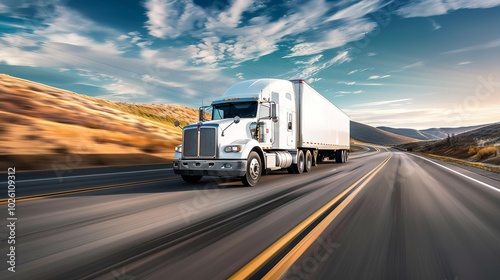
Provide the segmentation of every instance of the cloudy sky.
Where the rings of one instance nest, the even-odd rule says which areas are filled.
[[[381,0],[343,1],[312,0],[308,1],[188,0],[99,1],[95,0],[1,0],[0,5],[0,72],[89,95],[113,100],[146,103],[171,103],[197,107],[222,94],[226,88],[240,80],[266,77],[287,79],[302,78],[350,115],[353,120],[376,126],[423,128],[470,125],[500,121],[500,0],[445,0],[389,1]]]

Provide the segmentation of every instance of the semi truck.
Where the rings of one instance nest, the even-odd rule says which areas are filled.
[[[312,167],[323,161],[347,162],[350,145],[350,117],[303,80],[258,79],[242,81],[230,87],[221,97],[214,100],[210,106],[199,108],[199,122],[182,127],[182,144],[175,148],[173,168],[175,174],[180,174],[185,182],[196,183],[204,176],[239,177],[245,186],[255,186],[263,175],[273,171],[286,169],[290,174],[299,174],[310,171]],[[205,120],[206,112],[210,112],[211,120]]]

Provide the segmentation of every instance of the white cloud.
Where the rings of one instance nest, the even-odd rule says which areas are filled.
[[[39,25],[30,27],[35,29],[27,31],[22,30],[14,34],[0,34],[0,62],[10,65],[30,66],[44,68],[62,69],[67,72],[71,71],[80,77],[79,84],[90,83],[94,81],[99,81],[103,88],[111,93],[102,97],[123,101],[146,102],[150,100],[162,100],[166,103],[181,102],[185,105],[189,105],[189,100],[202,95],[219,94],[233,83],[232,79],[226,77],[217,69],[205,66],[192,66],[186,57],[189,52],[186,47],[150,49],[151,41],[143,41],[141,33],[135,31],[125,34],[113,29],[102,27],[72,10],[64,7],[56,7],[53,15]],[[138,56],[135,49],[128,53],[130,47],[134,42],[142,47]],[[98,32],[104,40],[97,40],[90,32]],[[38,45],[33,42],[44,42]]]
[[[117,37],[118,42],[119,41],[123,41],[129,38],[130,38],[130,36],[123,34]]]
[[[426,17],[439,15],[446,14],[449,12],[461,9],[470,9],[489,8],[494,7],[500,5],[500,0],[441,0],[419,0],[421,1],[409,2],[398,10],[395,12],[399,15],[407,18],[416,17]]]
[[[320,53],[326,50],[340,47],[350,42],[358,40],[377,27],[375,22],[365,19],[360,19],[351,22],[348,24],[329,31],[318,41],[313,41],[300,43],[296,45],[291,49],[291,53],[284,58],[316,54]]]
[[[350,82],[344,81],[340,81],[336,83],[341,84],[350,85],[354,85],[357,83],[355,82]]]
[[[310,65],[311,65],[318,62],[322,57],[323,59],[323,55],[321,54],[319,55],[317,55],[306,61],[304,61],[300,60],[295,62],[295,64]]]
[[[437,30],[442,28],[442,26],[435,21],[436,20],[430,19],[431,23],[433,26],[433,30]]]
[[[2,3],[0,3],[0,13],[7,13],[9,10],[7,6],[8,5],[6,5]]]
[[[383,1],[377,0],[364,0],[354,4],[348,3],[348,7],[341,10],[336,13],[327,19],[327,21],[331,21],[343,19],[354,18],[359,18],[364,16],[377,10],[381,7],[381,2]]]
[[[351,107],[368,107],[386,105],[398,103],[407,103],[413,99],[409,98],[406,98],[408,99],[400,99],[383,101],[373,102],[363,103],[354,105]]]
[[[371,76],[368,78],[369,80],[378,79],[384,79],[389,77],[392,75],[384,75],[382,76],[375,75]]]
[[[366,54],[368,55],[366,56],[373,57],[371,56],[375,56],[378,54],[374,52],[370,52]]]
[[[150,0],[145,4],[148,11],[148,21],[146,25],[151,35],[161,38],[175,38],[180,35],[179,30],[183,33],[187,33],[197,42],[188,48],[195,63],[221,67],[232,67],[244,61],[254,60],[277,51],[280,44],[284,41],[297,43],[285,58],[314,55],[326,50],[342,46],[349,42],[360,39],[377,26],[371,19],[359,18],[360,14],[342,23],[338,28],[332,29],[328,26],[327,15],[333,6],[322,0],[314,0],[296,5],[287,5],[287,15],[275,20],[266,14],[265,8],[258,16],[247,19],[248,23],[243,26],[239,24],[242,19],[243,13],[262,9],[262,4],[247,0],[235,0],[221,13],[215,14],[214,10],[208,10],[202,13],[196,5],[192,5],[192,0],[176,1]],[[311,36],[308,32],[312,29],[316,30],[321,29],[330,30],[320,39],[305,41],[301,38],[290,39],[289,35],[299,35]],[[176,24],[175,20],[180,17],[179,14],[169,14],[168,9],[184,11],[191,24],[187,24],[180,28]],[[377,2],[373,0],[367,0],[364,5]],[[223,63],[231,61],[230,65]],[[346,11],[346,16],[351,14]],[[191,7],[187,9],[183,5]],[[186,10],[192,11],[187,14]]]
[[[53,13],[46,12],[43,24],[47,24],[47,27],[39,29],[34,33],[41,35],[59,33],[78,33],[87,34],[91,32],[104,34],[117,36],[120,34],[115,30],[96,23],[84,17],[80,14],[66,7],[58,5],[54,7]]]
[[[424,66],[424,63],[421,61],[411,64],[403,66],[402,69],[409,69],[413,68],[420,67]]]
[[[500,47],[500,39],[498,39],[482,44],[475,45],[463,48],[445,52],[445,54],[454,54],[467,52],[474,51],[489,49],[496,48]]]
[[[359,94],[363,92],[364,91],[359,90],[357,91],[338,91],[335,93],[342,94]]]
[[[37,46],[37,42],[34,37],[29,35],[31,34],[18,35],[20,34],[12,34],[6,33],[4,36],[0,37],[0,41],[4,41],[2,42],[12,47],[32,47]]]
[[[383,86],[383,84],[379,83],[360,83],[353,81],[339,81],[338,84],[343,84],[351,86],[357,85],[358,86]]]
[[[317,82],[323,79],[321,78],[309,78],[308,80],[307,78],[307,83],[312,84],[315,82]]]
[[[236,27],[239,25],[243,12],[249,8],[252,4],[253,0],[234,0],[233,3],[229,9],[229,10],[225,11],[220,14],[219,19],[222,23],[230,27]]]
[[[340,52],[334,57],[324,62],[319,62],[323,59],[323,55],[317,55],[313,57],[307,61],[299,61],[295,63],[300,65],[296,72],[304,79],[311,79],[322,71],[336,64],[340,64],[351,61],[348,50]]]
[[[465,61],[457,63],[458,66],[465,65],[472,63],[471,61]]]
[[[416,68],[424,66],[424,62],[420,61],[418,61],[418,62],[407,65],[402,66],[400,69],[396,70],[389,71],[388,73],[395,73],[402,72],[409,69]]]
[[[124,80],[118,79],[117,82],[109,84],[104,85],[103,88],[104,88],[115,95],[129,95],[133,96],[142,95],[146,94],[141,84],[127,82]]]
[[[370,70],[374,70],[374,68],[365,68],[361,69],[356,69],[349,72],[348,75],[352,75],[352,74],[364,72]]]
[[[145,4],[148,20],[146,23],[146,27],[151,35],[158,38],[176,38],[185,32],[193,30],[197,25],[197,23],[202,21],[206,16],[204,11],[190,0],[148,0]]]

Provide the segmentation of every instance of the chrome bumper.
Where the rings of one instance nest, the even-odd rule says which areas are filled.
[[[218,176],[222,177],[229,176],[244,176],[246,172],[247,164],[247,160],[173,160],[173,169],[175,174],[186,175],[195,175]]]

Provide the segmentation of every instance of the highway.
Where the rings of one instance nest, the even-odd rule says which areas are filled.
[[[384,147],[367,147],[365,151],[353,154],[345,165],[327,162],[314,167],[312,172],[301,174],[278,172],[262,177],[257,187],[243,187],[240,181],[204,178],[197,184],[185,183],[166,165],[77,169],[59,174],[53,171],[16,172],[16,273],[7,270],[8,232],[4,225],[0,231],[0,279],[285,279],[500,279],[500,174],[443,162]],[[7,219],[6,187],[2,187],[0,211],[3,222]],[[6,186],[7,173],[0,173],[1,186]]]

